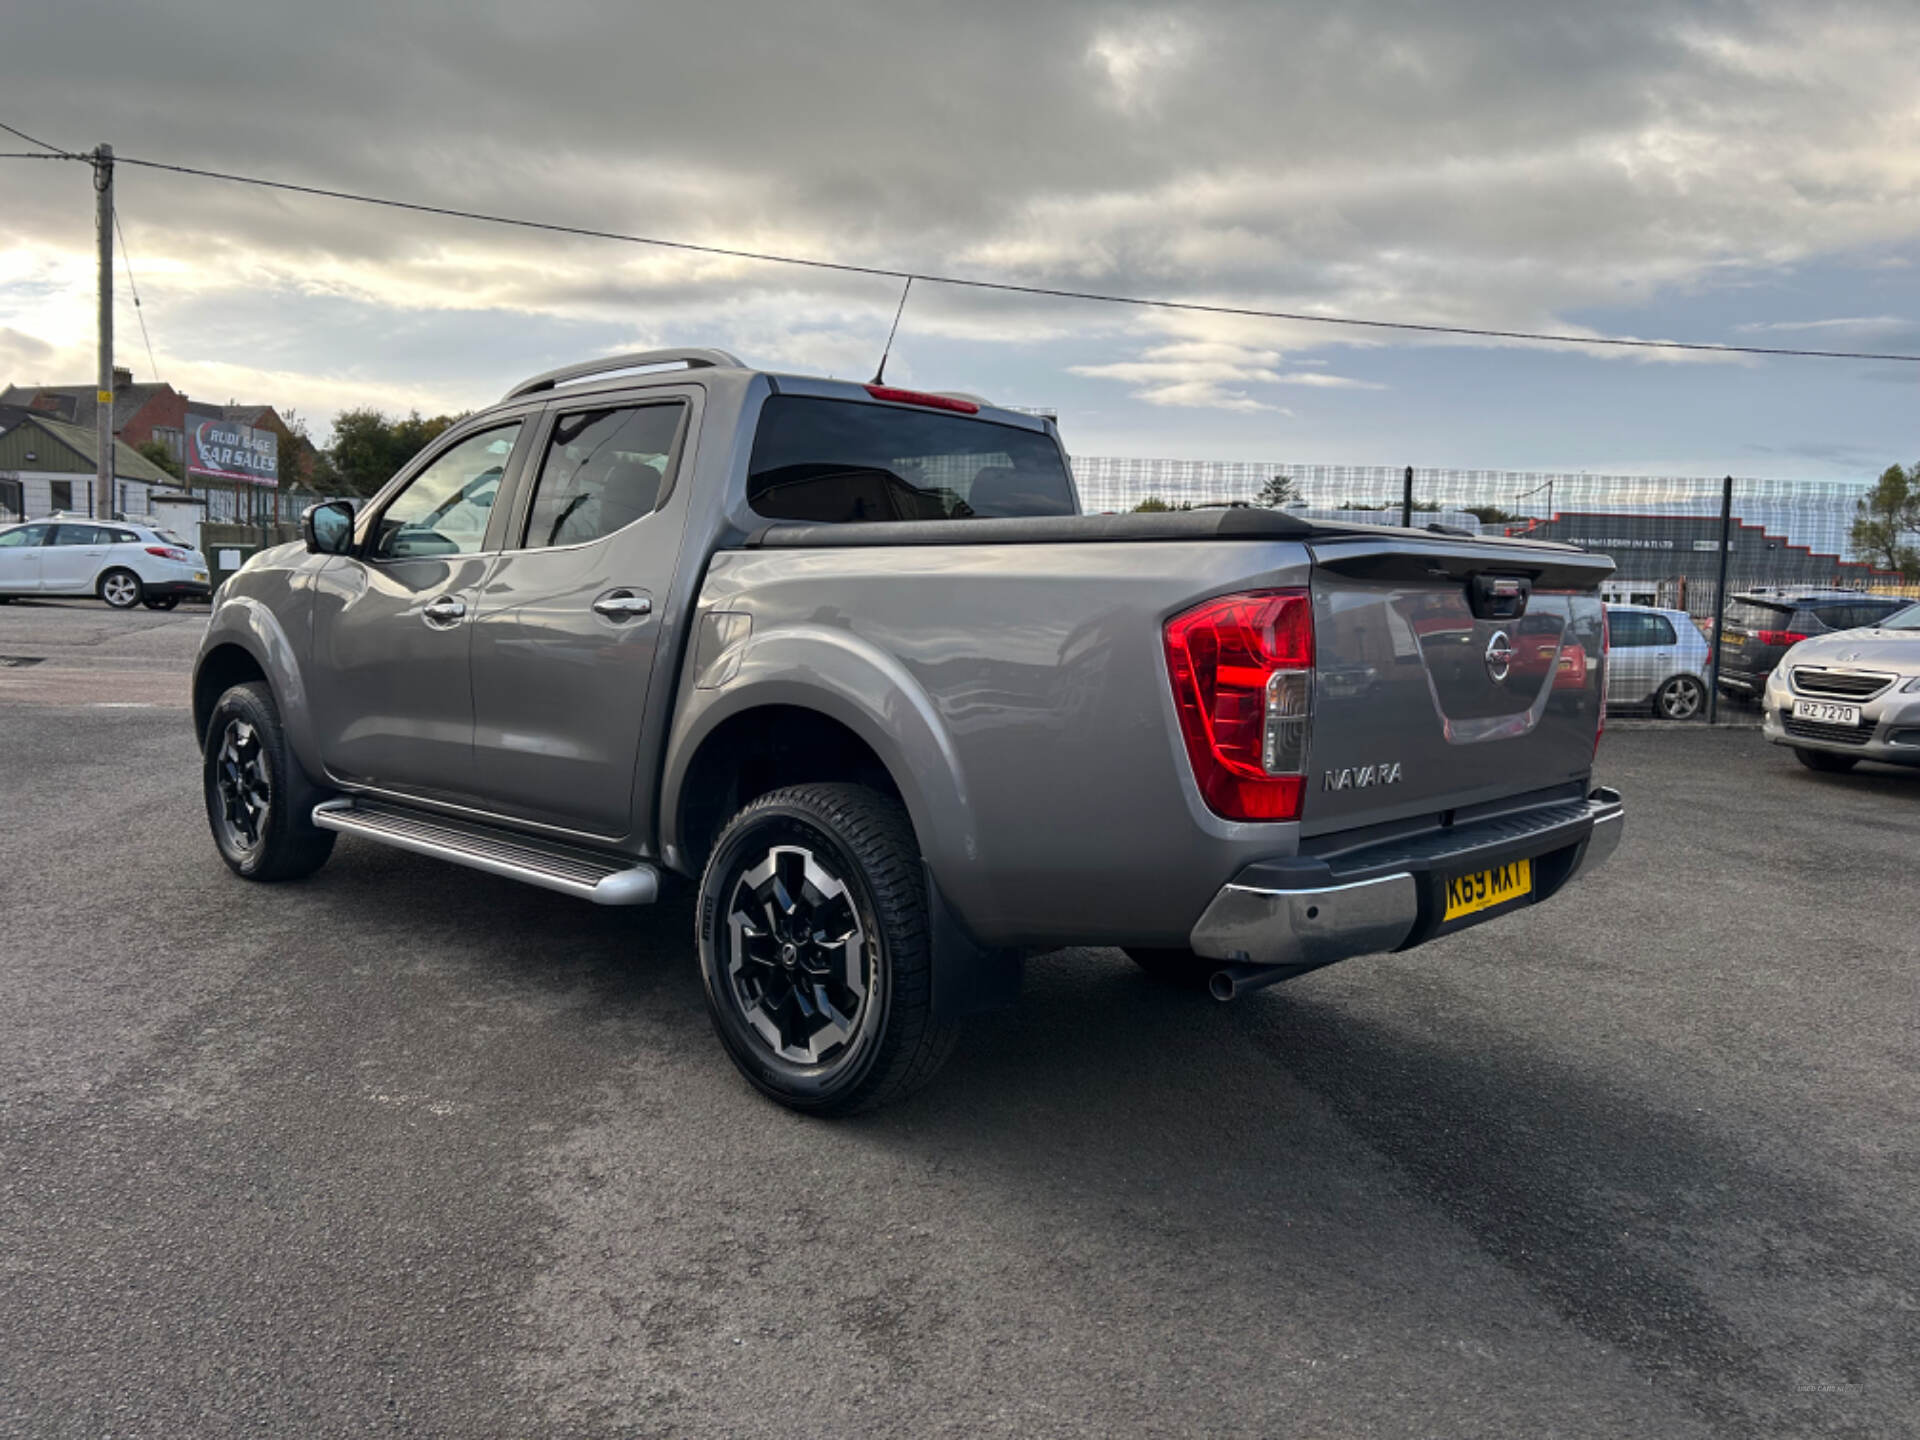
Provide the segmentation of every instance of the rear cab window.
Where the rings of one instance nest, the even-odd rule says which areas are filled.
[[[1047,433],[954,414],[819,397],[778,395],[763,405],[749,466],[747,497],[752,510],[768,519],[831,523],[1070,515],[1079,513],[1066,464],[1057,441]]]

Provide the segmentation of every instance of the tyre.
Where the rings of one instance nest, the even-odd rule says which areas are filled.
[[[1836,754],[1829,752],[1796,747],[1794,753],[1801,764],[1816,772],[1837,774],[1851,771],[1858,764],[1858,757]]]
[[[1654,708],[1657,715],[1667,720],[1688,720],[1696,718],[1704,708],[1706,695],[1704,684],[1693,675],[1680,675],[1669,679],[1654,696]]]
[[[318,869],[329,857],[337,836],[312,824],[312,807],[328,796],[309,781],[286,742],[272,694],[263,682],[250,682],[227,689],[213,708],[204,745],[203,790],[209,823],[221,857],[236,874],[253,881],[277,881],[301,878]]]
[[[698,945],[708,1009],[717,1035],[741,1073],[766,1096],[797,1111],[833,1116],[876,1107],[907,1096],[930,1080],[951,1051],[959,1028],[933,1019],[931,954],[924,869],[909,819],[898,803],[864,786],[821,782],[778,790],[748,804],[725,827],[705,868],[698,901]]]
[[[144,598],[144,588],[138,576],[131,571],[123,568],[116,568],[106,572],[98,581],[98,594],[107,605],[117,610],[128,610],[140,604]]]
[[[171,611],[179,605],[179,596],[175,595],[161,597],[145,597],[142,602],[147,609],[159,611]]]
[[[1206,990],[1211,975],[1222,967],[1223,962],[1200,956],[1190,949],[1126,947],[1124,953],[1150,978],[1159,983],[1184,989]]]

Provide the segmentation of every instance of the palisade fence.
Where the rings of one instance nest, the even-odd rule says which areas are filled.
[[[1084,509],[1093,512],[1132,510],[1154,501],[1171,508],[1223,503],[1259,503],[1275,479],[1285,480],[1283,509],[1313,519],[1444,528],[1476,535],[1519,536],[1565,542],[1612,556],[1618,568],[1603,588],[1608,600],[1686,610],[1710,633],[1716,615],[1722,554],[1728,595],[1761,588],[1831,587],[1920,597],[1920,585],[1855,550],[1850,538],[1859,503],[1872,481],[1785,481],[1735,477],[1730,484],[1722,477],[1649,476],[1396,467],[1078,457],[1072,462]]]

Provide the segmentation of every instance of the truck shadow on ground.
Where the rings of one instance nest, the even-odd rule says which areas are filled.
[[[606,1022],[664,1027],[710,1086],[732,1087],[742,1124],[781,1134],[802,1126],[829,1152],[877,1148],[932,1170],[964,1173],[1009,1223],[1066,1212],[1112,1229],[1111,1246],[1209,1252],[1225,1273],[1265,1262],[1292,1224],[1334,1246],[1302,1263],[1372,1275],[1381,1261],[1364,1232],[1384,1204],[1430,1208],[1587,1336],[1620,1351],[1706,1415],[1740,1424],[1813,1431],[1831,1426],[1835,1391],[1889,1414],[1920,1401],[1903,1375],[1915,1341],[1920,1245],[1806,1175],[1777,1172],[1703,1114],[1663,1110],[1610,1076],[1570,1066],[1489,1020],[1417,1029],[1304,980],[1229,1006],[1148,983],[1115,951],[1074,950],[1036,959],[1019,1008],[971,1021],[957,1057],[922,1095],[879,1113],[835,1123],[784,1116],[739,1081],[710,1035],[693,951],[691,894],[680,887],[645,914],[601,910],[405,856],[355,854],[320,882],[358,890],[357,903],[390,913],[405,892],[409,920],[440,934],[470,930],[474,968],[517,986],[572,992]]]

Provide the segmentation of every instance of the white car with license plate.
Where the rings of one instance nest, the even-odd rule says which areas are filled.
[[[1882,618],[1876,625],[1821,636],[1794,644],[1771,674],[1764,695],[1763,728],[1769,741],[1793,748],[1801,762],[1816,771],[1850,771],[1861,759],[1920,767],[1920,603]]]
[[[206,598],[210,592],[208,565],[199,550],[168,531],[137,523],[57,516],[0,527],[0,603],[23,597],[97,596],[114,609],[172,609],[185,597]]]

